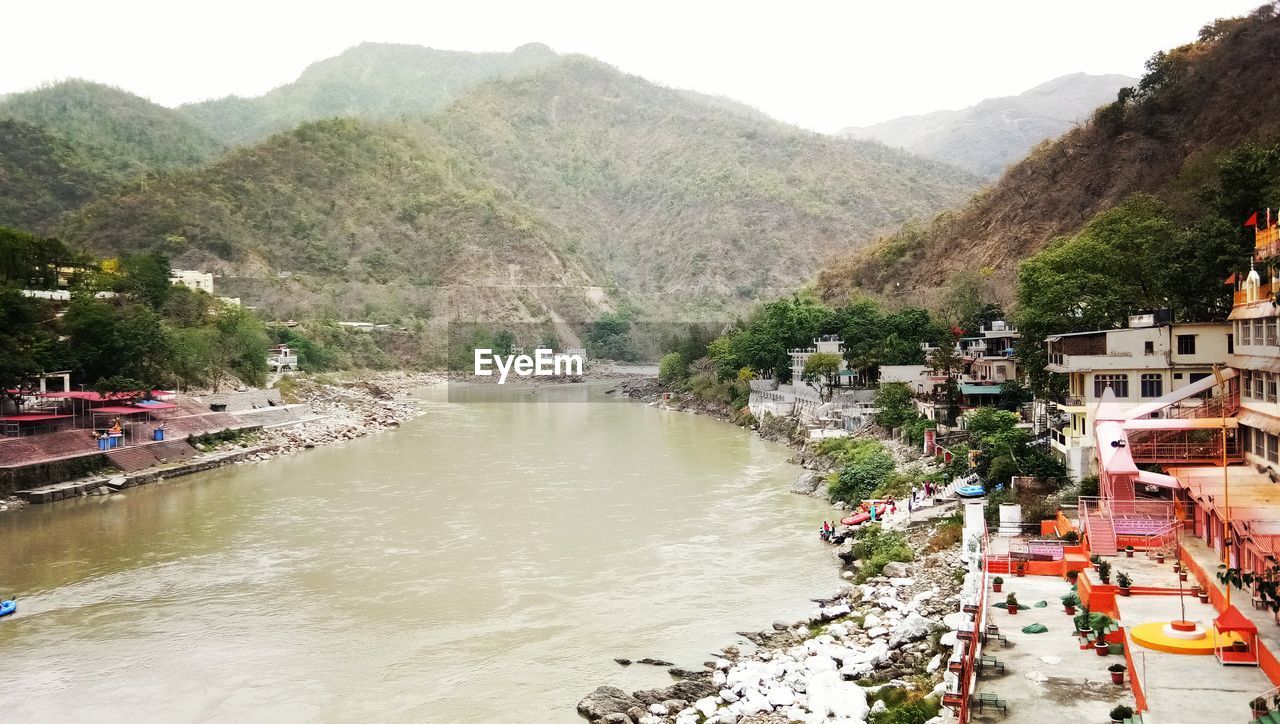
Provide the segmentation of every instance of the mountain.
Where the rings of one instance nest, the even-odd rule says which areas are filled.
[[[32,91],[7,96],[0,105],[0,116],[18,120],[47,129],[74,143],[93,155],[99,164],[111,172],[127,177],[155,170],[165,170],[198,164],[220,153],[222,145],[195,125],[174,111],[117,88],[80,80],[69,80]]]
[[[937,301],[939,290],[964,273],[981,271],[989,286],[1007,302],[1019,261],[1045,248],[1055,238],[1076,232],[1090,219],[1136,193],[1151,194],[1167,203],[1185,219],[1195,219],[1204,208],[1205,183],[1223,156],[1251,143],[1273,143],[1280,138],[1280,119],[1273,111],[1280,99],[1280,19],[1268,5],[1245,18],[1219,20],[1204,27],[1197,42],[1157,54],[1148,64],[1148,72],[1133,89],[1121,91],[1122,98],[1097,110],[1086,124],[1042,145],[963,206],[940,214],[928,225],[909,224],[873,244],[826,267],[818,278],[818,288],[826,299],[840,299],[858,291]],[[1275,168],[1267,164],[1254,171],[1260,184],[1277,182]]]
[[[91,154],[84,149],[43,128],[24,122],[0,117],[0,225],[27,229],[41,233],[52,233],[61,217],[68,211],[79,207],[114,183],[113,175],[100,168]]]
[[[1137,79],[1121,75],[1094,75],[1075,73],[1056,78],[1017,95],[990,99],[961,110],[944,110],[922,115],[904,116],[870,126],[843,128],[838,135],[853,138],[870,139],[955,165],[987,178],[996,178],[1011,163],[1020,159],[1041,141],[1058,136],[1089,117],[1097,107],[1115,99],[1118,89],[1134,84]]]
[[[235,96],[180,106],[179,111],[225,143],[236,144],[259,140],[276,131],[291,128],[305,121],[334,117],[362,117],[382,119],[424,115],[437,111],[466,91],[490,79],[520,75],[553,64],[559,56],[547,46],[535,43],[523,45],[508,53],[482,53],[440,50],[413,45],[363,43],[336,56],[310,65],[297,80],[257,97],[246,98]]]
[[[571,247],[580,249],[614,281],[631,295],[756,295],[769,289],[790,289],[833,253],[855,247],[896,221],[942,207],[973,189],[976,180],[951,167],[868,142],[855,143],[808,132],[694,95],[661,87],[591,59],[571,56],[546,71],[482,85],[429,121],[442,136],[489,166],[500,183],[556,226]]]
[[[49,233],[55,230],[59,219],[103,191],[153,172],[162,172],[202,163],[223,150],[221,144],[173,111],[116,88],[74,79],[28,92],[6,95],[0,103],[0,196],[0,224]]]
[[[203,168],[176,172],[129,187],[88,206],[64,227],[66,237],[102,253],[160,247],[175,255],[177,265],[199,266],[227,275],[222,287],[275,316],[294,316],[319,308],[361,317],[493,315],[502,319],[591,319],[618,302],[634,302],[652,313],[676,312],[687,302],[707,313],[804,282],[836,251],[854,248],[913,215],[933,213],[975,189],[977,180],[957,169],[869,142],[849,142],[789,127],[731,102],[658,86],[590,59],[570,56],[531,74],[483,82],[434,115],[394,120],[336,119],[309,123],[231,152]]]

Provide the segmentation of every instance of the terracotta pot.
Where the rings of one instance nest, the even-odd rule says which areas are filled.
[[[1206,591],[1199,591],[1198,597],[1201,603],[1209,603],[1209,593]]]
[[[1127,597],[1130,596],[1130,588],[1126,587],[1119,587],[1118,589],[1119,595]]]
[[[1180,571],[1179,574],[1179,580],[1184,582],[1188,580],[1188,575],[1189,575],[1187,571]]]
[[[1069,615],[1074,615],[1076,611],[1074,606],[1064,606],[1065,613]]]
[[[1126,557],[1128,558],[1132,558],[1134,553],[1135,552],[1131,549],[1126,549]]]
[[[1160,553],[1158,554],[1157,555],[1157,562],[1161,564],[1164,562],[1164,558],[1165,558],[1164,554]]]
[[[1123,671],[1119,672],[1110,672],[1113,683],[1120,685],[1124,684],[1124,672]]]
[[[1020,568],[1015,571],[1016,578],[1017,577],[1024,577],[1025,575],[1025,570]]]
[[[993,592],[1001,592],[1003,583],[993,583],[992,588]]]
[[[1007,607],[1008,613],[1015,616],[1018,612],[1018,605],[1008,605]]]
[[[1109,652],[1109,645],[1104,641],[1102,642],[1095,642],[1094,647],[1095,653],[1099,656],[1107,656]]]

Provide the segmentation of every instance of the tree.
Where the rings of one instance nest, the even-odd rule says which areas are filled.
[[[62,321],[68,337],[69,355],[76,374],[80,379],[95,380],[122,377],[138,380],[145,385],[159,386],[168,380],[171,351],[171,337],[157,313],[149,307],[125,302],[115,303],[95,299],[87,294],[75,294]]]
[[[231,305],[222,305],[218,312],[214,326],[216,333],[212,338],[212,360],[211,370],[214,377],[215,390],[219,378],[225,374],[233,374],[247,384],[260,385],[266,381],[266,359],[269,342],[261,321],[242,307]]]
[[[682,381],[688,376],[688,364],[681,352],[669,352],[660,359],[658,381],[664,385],[670,386]]]
[[[898,382],[882,383],[875,394],[875,405],[878,411],[875,416],[876,424],[886,429],[898,428],[916,419],[919,416],[914,404],[914,398],[912,392],[906,383]]]
[[[805,362],[803,374],[804,380],[812,385],[825,378],[829,386],[835,380],[840,370],[842,362],[841,358],[834,354],[817,352],[809,355]]]
[[[157,251],[150,251],[129,255],[122,260],[122,269],[125,275],[121,284],[121,290],[154,309],[158,310],[163,308],[172,288],[170,277],[170,263],[165,255]]]
[[[854,459],[844,466],[838,474],[836,479],[830,486],[829,491],[833,499],[857,505],[875,491],[895,469],[894,459],[882,446],[878,445],[856,453]]]

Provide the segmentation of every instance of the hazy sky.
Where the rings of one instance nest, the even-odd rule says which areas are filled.
[[[227,94],[256,95],[295,78],[309,64],[363,41],[400,42],[463,50],[509,50],[525,42],[542,41],[558,51],[585,53],[660,83],[733,97],[792,123],[824,132],[942,108],[959,108],[988,97],[1012,94],[1068,72],[1141,74],[1143,61],[1155,51],[1190,41],[1208,20],[1252,11],[1262,0],[1004,0],[789,2],[612,1],[456,0],[449,2],[357,0],[340,3],[221,0],[217,2],[50,0],[5,4],[5,42],[0,45],[0,93],[24,90],[51,80],[78,77],[114,84],[168,106]]]

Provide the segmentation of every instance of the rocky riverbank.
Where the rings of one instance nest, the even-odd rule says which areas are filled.
[[[698,670],[669,669],[676,682],[669,687],[628,693],[615,687],[601,686],[578,703],[578,712],[588,720],[616,724],[761,724],[767,722],[861,722],[897,706],[916,706],[932,712],[940,699],[943,658],[954,641],[954,628],[960,621],[955,571],[961,570],[958,545],[949,545],[909,563],[888,563],[881,574],[858,584],[847,584],[829,598],[818,600],[814,615],[792,624],[776,623],[769,630],[739,633],[748,643],[724,648]],[[905,533],[913,549],[923,551],[939,543],[939,529],[951,524],[936,518],[909,526]],[[855,560],[845,567],[850,575],[860,567]]]
[[[916,721],[943,721],[936,713],[941,697],[943,660],[954,641],[961,566],[956,523],[942,517],[950,508],[942,506],[891,515],[882,524],[901,533],[911,550],[921,552],[912,563],[889,562],[880,575],[868,577],[859,573],[866,563],[856,558],[852,539],[832,547],[842,578],[852,581],[817,605],[814,615],[792,624],[774,623],[771,630],[738,633],[747,643],[724,648],[699,669],[669,668],[675,683],[665,688],[629,692],[603,685],[580,701],[577,712],[589,721],[616,724],[761,724],[777,722],[862,722],[897,709],[912,706]],[[762,437],[787,444],[797,451],[791,461],[804,468],[791,492],[826,498],[826,475],[836,467],[836,460],[820,455],[796,431],[795,420],[770,418],[752,426]],[[666,400],[655,379],[625,381],[613,392],[663,408],[730,419],[733,413],[726,406],[678,396]],[[902,467],[922,464],[914,450],[882,440]]]

